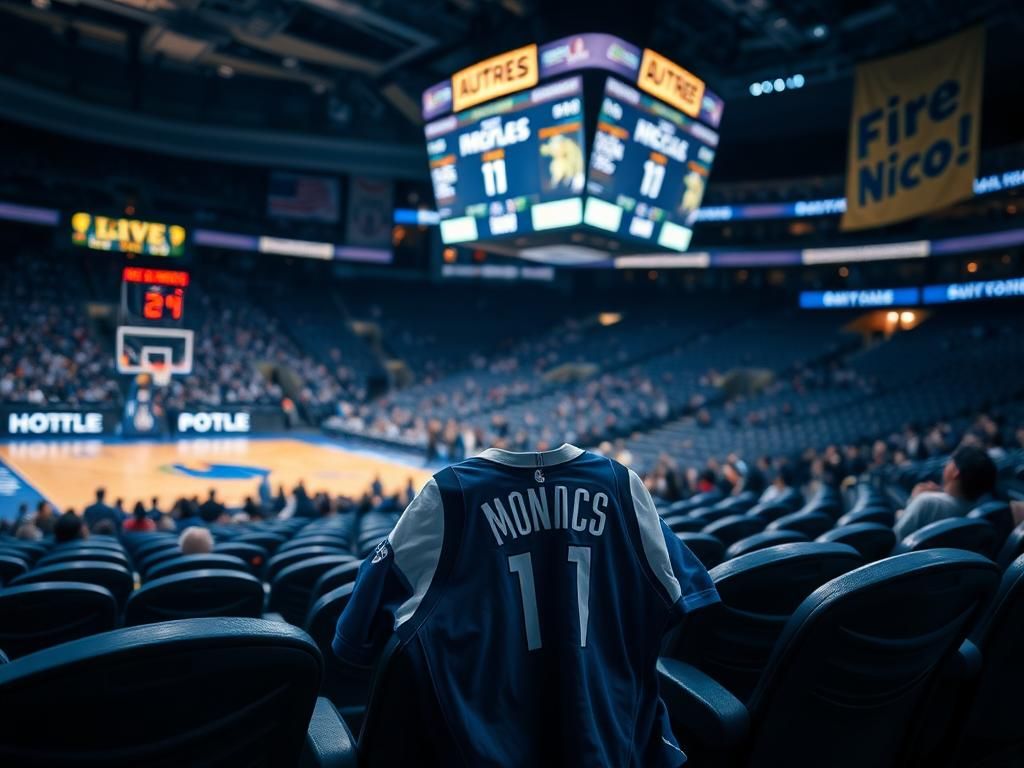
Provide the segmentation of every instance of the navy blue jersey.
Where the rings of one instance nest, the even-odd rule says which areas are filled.
[[[511,767],[541,765],[663,768],[685,763],[657,692],[656,661],[663,635],[685,613],[718,601],[718,595],[705,569],[660,520],[648,491],[636,474],[610,459],[567,445],[545,453],[511,453],[494,449],[435,474],[409,506],[390,535],[361,567],[350,602],[341,616],[333,646],[337,656],[351,664],[368,666],[394,631],[417,672],[418,683],[432,690],[443,725],[439,740],[443,765]]]

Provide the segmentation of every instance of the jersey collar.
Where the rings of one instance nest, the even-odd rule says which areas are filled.
[[[584,453],[582,449],[564,442],[559,448],[543,452],[513,452],[495,448],[489,448],[482,452],[478,457],[497,463],[514,467],[544,467],[564,463],[572,460]]]

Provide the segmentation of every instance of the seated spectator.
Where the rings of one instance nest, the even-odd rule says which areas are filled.
[[[901,540],[915,531],[931,523],[944,519],[964,516],[994,490],[997,478],[996,466],[984,449],[974,446],[960,446],[947,461],[943,471],[943,484],[941,488],[933,482],[919,483],[912,491],[911,500],[906,509],[899,513],[895,528],[897,540]]]
[[[214,544],[213,537],[209,530],[203,527],[193,526],[185,529],[179,538],[179,547],[183,555],[202,554],[208,554],[212,552]]]
[[[118,530],[115,526],[112,520],[104,519],[96,523],[96,524],[91,530],[92,533],[97,535],[112,536],[118,536]]]
[[[151,505],[147,513],[149,518],[155,523],[160,520],[162,513],[158,504],[158,497],[153,497],[151,500]]]
[[[793,481],[793,470],[788,466],[783,466],[778,469],[771,483],[764,491],[761,495],[759,500],[762,504],[771,502],[781,497],[792,489]]]
[[[34,523],[30,518],[26,517],[17,527],[15,533],[15,537],[20,540],[31,541],[39,541],[43,536],[42,532]]]
[[[207,500],[202,503],[199,507],[199,515],[205,522],[215,522],[225,511],[225,506],[216,499],[216,489],[210,488]]]
[[[156,530],[156,524],[148,516],[146,508],[141,501],[135,504],[131,518],[125,522],[123,527],[125,531],[142,532],[148,532]]]
[[[54,514],[52,505],[48,502],[44,500],[39,500],[33,522],[38,529],[45,535],[53,534],[56,518]]]
[[[101,487],[95,491],[96,501],[84,509],[84,521],[87,527],[94,532],[97,524],[102,520],[107,520],[111,522],[117,534],[121,531],[122,520],[114,509],[105,503],[105,489]]]
[[[54,539],[57,544],[71,541],[80,540],[88,538],[89,532],[82,519],[72,510],[68,510],[59,517],[54,526]]]

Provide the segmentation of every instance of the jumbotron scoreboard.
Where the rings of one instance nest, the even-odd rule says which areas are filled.
[[[723,103],[698,77],[662,56],[606,34],[585,34],[513,50],[468,67],[423,93],[425,135],[432,183],[440,218],[441,238],[446,244],[467,243],[520,255],[573,250],[595,254],[686,251],[689,245],[694,219],[704,194],[718,146]]]

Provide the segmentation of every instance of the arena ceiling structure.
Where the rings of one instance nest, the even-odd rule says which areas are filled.
[[[814,134],[823,138],[822,152],[841,151],[848,109],[852,68],[856,62],[914,47],[984,19],[989,20],[988,89],[1012,95],[1022,61],[1017,41],[1024,30],[1024,6],[1011,0],[843,0],[825,3],[808,0],[658,0],[630,3],[577,0],[127,0],[0,0],[0,81],[53,90],[80,99],[164,118],[221,122],[272,130],[289,130],[421,147],[420,95],[423,89],[469,63],[528,42],[542,42],[577,32],[606,31],[657,50],[695,72],[724,97],[728,105],[723,128],[724,145],[757,147],[786,137]],[[753,98],[750,85],[798,75],[807,87],[771,95],[779,119],[764,120],[766,98]],[[999,133],[1001,124],[1021,118],[1019,99],[1007,98],[1008,120],[989,121],[985,131]],[[730,177],[745,161],[725,156],[717,172]]]

